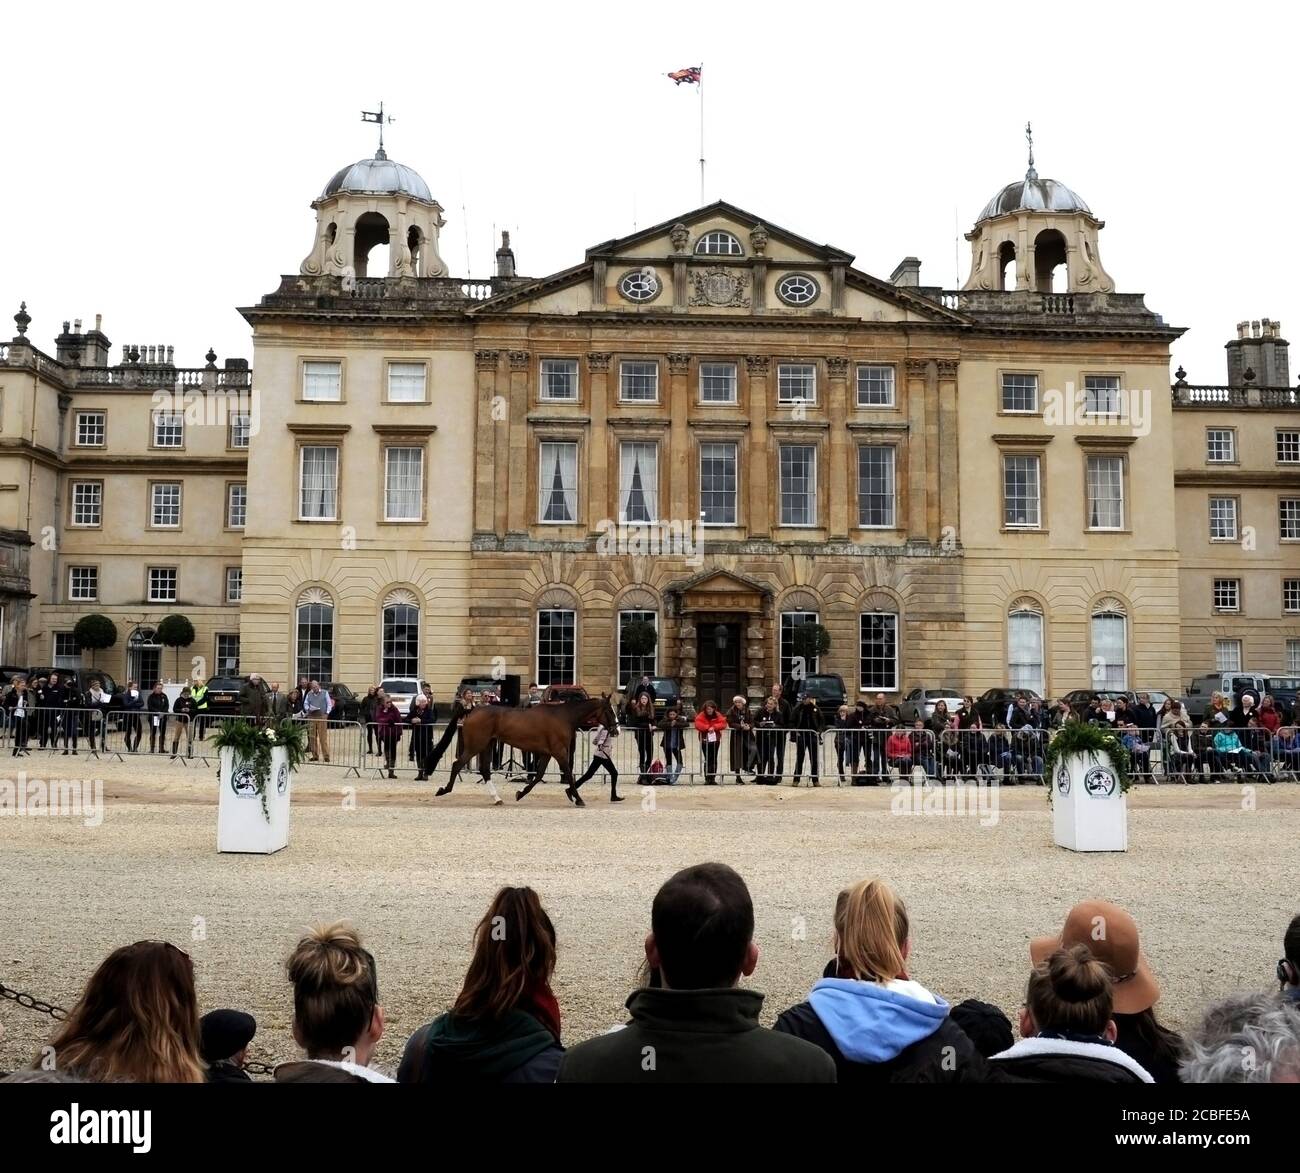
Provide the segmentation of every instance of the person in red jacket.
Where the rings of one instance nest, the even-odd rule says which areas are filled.
[[[716,777],[721,733],[729,728],[727,718],[719,712],[716,703],[712,700],[707,700],[695,719],[695,726],[700,735],[701,743],[701,754],[706,785],[717,785]]]
[[[395,778],[395,767],[397,747],[404,725],[404,719],[393,698],[389,694],[374,719],[378,729],[378,737],[383,749],[388,778]]]
[[[887,766],[897,768],[904,780],[910,775],[913,762],[913,748],[911,739],[901,725],[896,726],[887,739],[885,749]]]

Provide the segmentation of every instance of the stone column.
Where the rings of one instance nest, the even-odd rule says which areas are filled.
[[[507,533],[525,533],[528,527],[527,506],[528,488],[526,475],[520,475],[528,466],[527,438],[528,374],[531,358],[528,351],[509,351],[510,381],[507,467],[513,475],[505,479],[509,485],[508,500]]]
[[[608,471],[608,378],[611,356],[609,352],[589,352],[587,356],[591,425],[588,438],[589,450],[587,454],[588,478],[588,513],[589,529],[594,532],[599,521],[615,517],[610,509]]]
[[[827,448],[829,504],[828,509],[828,533],[831,540],[847,540],[851,505],[850,468],[854,453],[848,442],[847,418],[848,412],[848,397],[847,378],[849,365],[847,357],[834,356],[827,359],[828,385],[829,440]]]
[[[940,444],[939,421],[939,389],[934,364],[927,371],[925,381],[923,431],[926,455],[926,532],[928,541],[933,545],[938,542],[940,534]]]
[[[772,521],[770,514],[767,419],[768,413],[768,377],[771,359],[764,355],[746,356],[748,410],[750,422],[749,449],[745,466],[749,492],[747,507],[741,516],[751,538],[765,538],[770,536]]]
[[[959,478],[957,360],[940,360],[938,364],[938,420],[939,450],[938,454],[939,540],[960,539],[958,490]]]
[[[667,465],[671,506],[671,518],[684,521],[697,519],[697,515],[691,511],[689,494],[690,440],[688,418],[690,407],[689,379],[690,355],[683,353],[670,353],[667,357],[670,375],[670,385],[668,401],[670,420],[669,442],[666,460],[661,457],[661,465]],[[659,499],[663,500],[663,487],[661,483]]]
[[[925,406],[926,380],[929,362],[922,359],[909,359],[905,362],[909,429],[908,440],[908,502],[907,535],[909,541],[926,541],[928,536],[926,492],[927,488],[927,459],[925,429]]]
[[[764,625],[762,617],[757,614],[750,614],[746,619],[744,631],[746,644],[746,662],[744,670],[746,696],[752,701],[761,702],[764,697]]]
[[[503,425],[494,419],[495,413],[496,378],[499,352],[495,350],[480,350],[475,352],[475,360],[477,387],[476,402],[476,428],[474,529],[477,534],[497,531],[495,511],[496,461],[496,435]]]
[[[681,616],[678,631],[679,635],[681,675],[681,688],[683,700],[693,704],[697,696],[698,689],[697,685],[698,669],[697,660],[698,646],[696,620],[694,615]]]

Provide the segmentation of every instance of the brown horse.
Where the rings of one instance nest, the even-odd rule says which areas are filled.
[[[524,710],[492,705],[476,707],[465,716],[462,727],[463,740],[462,749],[452,766],[448,783],[436,791],[436,797],[449,793],[462,769],[475,758],[485,753],[493,741],[498,740],[534,755],[533,770],[527,784],[515,797],[522,798],[540,781],[550,760],[554,759],[559,766],[567,797],[577,806],[584,806],[574,781],[571,747],[578,729],[599,724],[613,730],[618,722],[607,693],[599,698],[563,704],[534,706]]]

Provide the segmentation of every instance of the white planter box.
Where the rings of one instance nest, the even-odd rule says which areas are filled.
[[[1055,844],[1072,851],[1127,851],[1127,803],[1108,754],[1102,752],[1095,755],[1073,754],[1059,761],[1052,779],[1053,835]]]
[[[235,761],[233,749],[223,748],[220,752],[218,830],[218,852],[271,854],[287,846],[292,779],[285,749],[273,747],[271,774],[266,793],[267,815],[263,813],[262,803],[253,785],[251,767]]]

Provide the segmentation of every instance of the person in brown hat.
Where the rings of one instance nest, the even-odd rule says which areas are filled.
[[[1118,1032],[1114,1044],[1145,1068],[1158,1083],[1179,1083],[1178,1067],[1185,1050],[1183,1038],[1159,1023],[1153,1009],[1160,996],[1160,988],[1141,949],[1137,924],[1128,912],[1116,904],[1099,900],[1086,900],[1072,907],[1060,935],[1035,938],[1029,944],[1031,963],[1036,967],[1060,948],[1082,944],[1111,971],[1113,987],[1113,1018]]]

